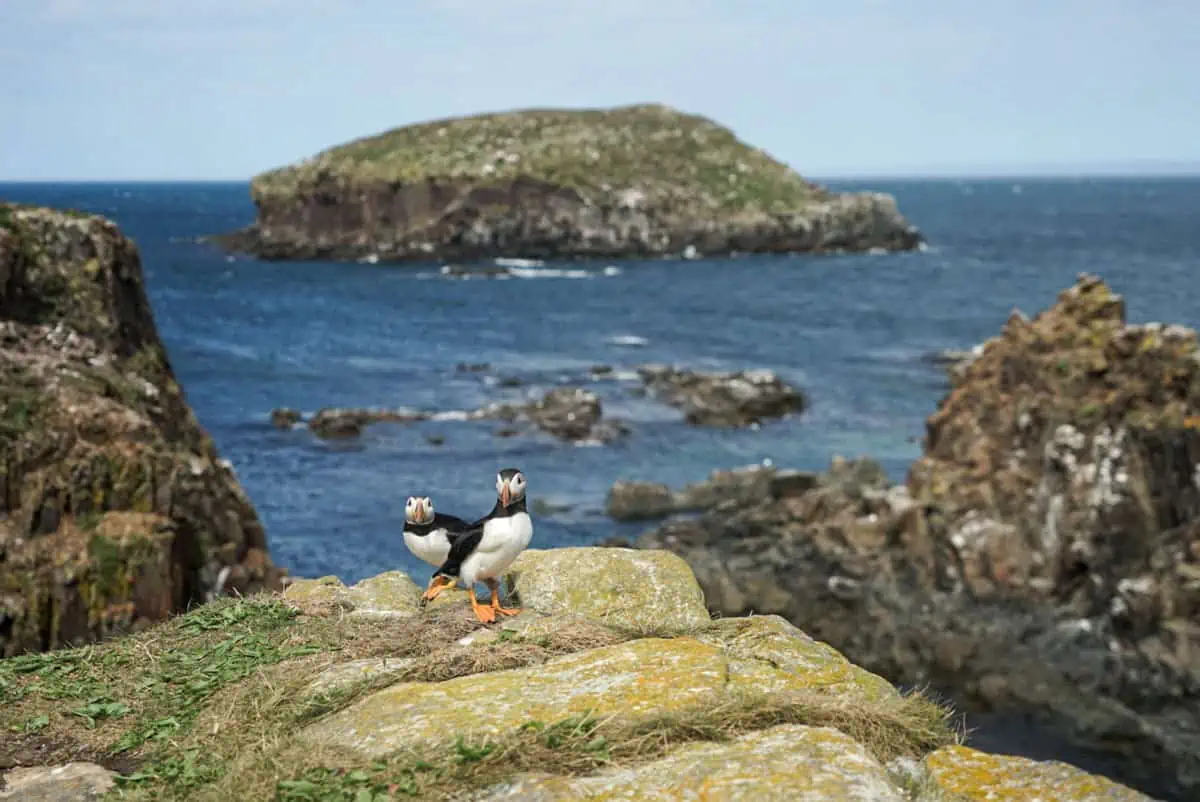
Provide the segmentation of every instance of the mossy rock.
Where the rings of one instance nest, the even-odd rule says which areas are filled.
[[[1151,798],[1120,784],[1061,762],[1041,762],[1019,757],[989,754],[957,745],[940,748],[926,758],[926,767],[930,777],[941,790],[957,795],[966,802],[1021,802],[1041,798],[1058,802],[1154,802]]]
[[[608,547],[601,555],[592,547],[524,551],[510,569],[521,604],[544,613],[568,613],[596,618],[609,625],[649,633],[689,632],[710,621],[703,594],[691,570],[681,557],[665,550],[640,550]]]
[[[482,798],[481,802],[574,802],[579,799],[594,802],[669,802],[682,799],[719,800],[730,802],[793,802],[797,800],[868,800],[872,802],[907,802],[903,793],[894,786],[883,766],[856,742],[835,729],[792,725],[783,725],[740,737],[727,744],[696,744],[683,747],[666,757],[629,770],[617,769],[582,778],[543,777],[522,778]]]

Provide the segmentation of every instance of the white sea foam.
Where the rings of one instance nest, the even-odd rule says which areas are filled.
[[[511,268],[526,268],[539,267],[545,265],[544,261],[536,259],[506,258],[497,258],[493,260],[496,265]]]
[[[627,334],[609,336],[605,341],[610,344],[625,347],[644,347],[650,343],[648,339],[637,335]]]

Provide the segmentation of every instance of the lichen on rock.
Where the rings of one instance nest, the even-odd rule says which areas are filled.
[[[732,131],[706,118],[652,103],[601,109],[533,109],[459,117],[402,127],[333,147],[300,162],[255,176],[250,189],[259,213],[255,225],[217,241],[268,258],[353,258],[373,261],[523,257],[609,257],[916,248],[922,237],[898,212],[893,197],[877,193],[833,193],[811,183],[763,151],[741,142]]]

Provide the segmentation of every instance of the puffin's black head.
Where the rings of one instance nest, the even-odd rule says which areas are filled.
[[[408,497],[406,505],[406,522],[414,524],[426,524],[430,522],[434,519],[434,510],[432,500],[428,497]]]
[[[522,472],[515,468],[507,468],[500,471],[497,475],[496,489],[501,505],[507,507],[525,497],[526,487],[526,481]]]

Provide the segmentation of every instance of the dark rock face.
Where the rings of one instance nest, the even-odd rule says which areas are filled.
[[[0,656],[85,642],[163,618],[215,593],[279,587],[281,572],[270,563],[264,529],[232,471],[193,416],[162,349],[145,292],[136,247],[105,219],[43,209],[0,205],[0,491]]]
[[[760,485],[755,498],[734,496],[695,519],[670,521],[641,537],[637,545],[675,550],[692,564],[712,608],[725,615],[776,612],[894,682],[932,685],[954,694],[970,710],[1029,714],[1080,746],[1103,754],[1118,767],[1120,778],[1157,796],[1182,800],[1200,797],[1200,624],[1200,359],[1195,332],[1178,327],[1126,325],[1123,301],[1096,278],[1085,276],[1033,321],[1017,315],[952,377],[952,388],[930,420],[924,454],[912,467],[906,485],[891,488],[871,462],[839,463],[812,490],[780,499]]]
[[[881,193],[834,195],[788,215],[691,223],[676,219],[666,211],[631,205],[598,206],[573,189],[531,179],[518,179],[499,187],[462,181],[344,188],[334,183],[315,187],[285,201],[273,198],[258,200],[258,222],[241,231],[214,238],[219,245],[266,259],[378,260],[382,262],[443,260],[466,261],[500,257],[551,259],[659,257],[684,253],[705,254],[867,251],[871,249],[913,250],[923,242],[919,232],[902,217],[892,197]]]

